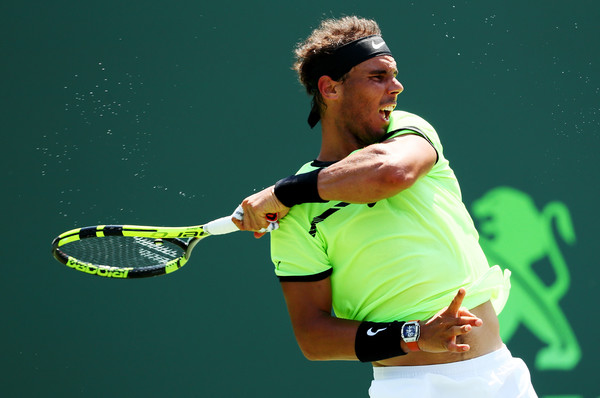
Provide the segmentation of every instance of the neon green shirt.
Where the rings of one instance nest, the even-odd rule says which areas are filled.
[[[280,228],[271,233],[271,253],[276,275],[283,281],[312,281],[331,277],[333,306],[336,316],[347,319],[386,322],[396,320],[427,319],[449,304],[460,287],[465,287],[468,293],[462,305],[471,308],[491,299],[497,312],[501,311],[508,297],[510,272],[503,273],[499,266],[490,267],[478,242],[478,234],[463,203],[458,182],[444,155],[439,137],[431,125],[416,115],[396,110],[392,115],[386,139],[403,134],[419,134],[428,140],[438,153],[438,160],[430,172],[407,189],[394,196],[373,204],[350,204],[343,202],[310,203],[294,206],[280,222]],[[324,165],[316,161],[305,164],[297,173],[305,173]]]

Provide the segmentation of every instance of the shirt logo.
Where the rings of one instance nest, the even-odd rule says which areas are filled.
[[[380,43],[376,43],[374,39],[372,42],[371,40],[371,44],[373,48],[373,49],[377,50],[381,48],[385,43],[384,41],[378,42]]]
[[[368,330],[367,331],[367,335],[370,336],[374,336],[378,333],[387,329],[387,327],[381,328],[382,329],[373,330],[373,327],[372,327]]]

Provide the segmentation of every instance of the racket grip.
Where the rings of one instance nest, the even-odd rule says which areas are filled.
[[[279,223],[276,221],[273,222],[269,221],[269,225],[267,228],[263,228],[257,232],[264,233],[270,232],[279,228]]]
[[[277,221],[278,217],[276,213],[270,213],[266,215],[267,222],[269,220],[269,226],[258,231],[258,232],[263,233],[270,232],[279,228],[279,224]],[[244,213],[243,209],[240,204],[231,216],[239,220],[243,220]]]
[[[239,231],[239,228],[234,224],[232,220],[232,216],[226,216],[209,222],[203,226],[204,231],[205,231],[212,235],[218,235],[227,234],[232,232]]]

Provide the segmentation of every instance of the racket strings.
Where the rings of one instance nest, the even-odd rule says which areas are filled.
[[[114,236],[106,236],[108,237],[91,238],[83,239],[68,243],[60,247],[60,250],[67,255],[81,261],[97,265],[125,268],[126,267],[139,268],[157,266],[163,266],[170,261],[178,258],[184,255],[185,251],[178,245],[166,240],[138,237]]]

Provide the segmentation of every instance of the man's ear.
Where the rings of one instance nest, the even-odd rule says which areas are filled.
[[[318,83],[318,88],[323,98],[333,100],[337,99],[339,94],[339,87],[340,83],[325,75],[324,75],[319,78]]]

